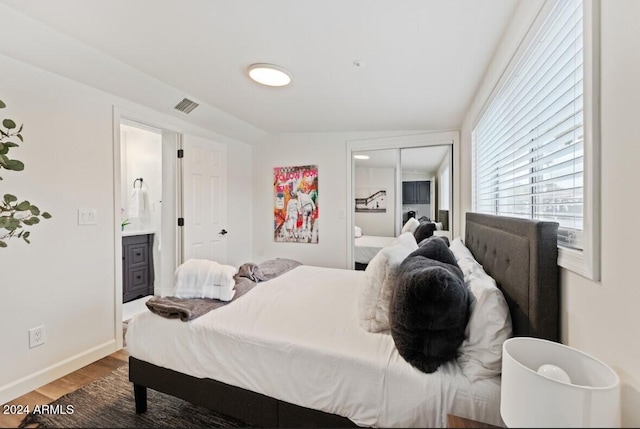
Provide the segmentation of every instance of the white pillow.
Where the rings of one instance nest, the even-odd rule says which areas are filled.
[[[409,218],[408,220],[403,227],[401,231],[401,233],[409,232],[414,233],[420,224],[420,223],[417,219],[413,218]]]
[[[362,237],[362,229],[360,227],[356,226],[354,226],[354,236],[355,238]]]
[[[415,238],[411,232],[405,232],[396,238],[391,245],[383,248],[374,256],[365,269],[365,281],[358,300],[358,314],[360,326],[367,331],[375,333],[389,330],[389,310],[391,297],[398,267],[409,254],[418,248]]]
[[[463,343],[460,348],[460,354],[458,361],[464,374],[472,381],[493,377],[501,374],[502,358],[502,346],[505,341],[512,336],[512,323],[507,303],[502,293],[498,288],[494,279],[489,276],[458,237],[452,241],[450,247],[464,275],[465,281],[474,298],[470,306],[470,316]]]

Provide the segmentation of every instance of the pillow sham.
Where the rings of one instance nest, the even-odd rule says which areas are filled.
[[[405,224],[402,228],[401,233],[409,232],[414,233],[420,224],[420,223],[417,219],[413,218],[409,218]]]
[[[413,251],[418,248],[412,233],[406,232],[396,238],[391,245],[383,248],[375,255],[366,267],[364,284],[358,300],[358,313],[360,326],[366,331],[374,333],[389,330],[389,308],[392,291],[398,269],[402,261]]]
[[[465,337],[469,308],[469,292],[464,283],[463,275],[446,243],[439,237],[433,237],[424,241],[419,248],[406,257],[400,266],[391,300],[389,317],[391,333],[398,352],[411,365],[426,373],[435,372],[442,363],[454,359],[458,356],[458,350]]]
[[[465,335],[465,339],[460,348],[460,355],[457,360],[465,376],[472,381],[493,377],[501,374],[502,358],[502,346],[505,341],[512,336],[512,324],[509,309],[503,294],[497,286],[495,280],[486,273],[459,237],[453,240],[450,247],[464,275],[465,281],[473,297],[470,307],[470,316]]]

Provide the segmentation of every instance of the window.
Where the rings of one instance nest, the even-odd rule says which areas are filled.
[[[561,252],[573,252],[574,258],[584,259],[585,251],[590,258],[587,268],[567,266],[591,278],[597,277],[597,271],[594,267],[595,245],[594,236],[595,188],[592,176],[597,173],[593,158],[596,133],[594,109],[597,92],[593,88],[593,65],[592,42],[586,43],[585,30],[592,34],[591,21],[593,3],[589,1],[590,9],[584,8],[582,0],[561,0],[554,4],[535,34],[502,83],[473,130],[473,209],[478,212],[559,222],[558,244]]]

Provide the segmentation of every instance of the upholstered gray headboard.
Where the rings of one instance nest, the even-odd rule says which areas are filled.
[[[487,273],[493,277],[502,291],[510,308],[515,336],[532,336],[559,342],[559,272],[557,264],[557,237],[558,223],[473,213],[466,213],[465,244]]]

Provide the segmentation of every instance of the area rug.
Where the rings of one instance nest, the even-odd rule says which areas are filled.
[[[112,373],[58,399],[50,404],[45,413],[28,415],[18,427],[61,428],[193,428],[250,427],[245,423],[241,422],[148,388],[148,407],[147,412],[139,415],[135,413],[135,408],[132,385],[128,380],[128,365],[124,365]]]

